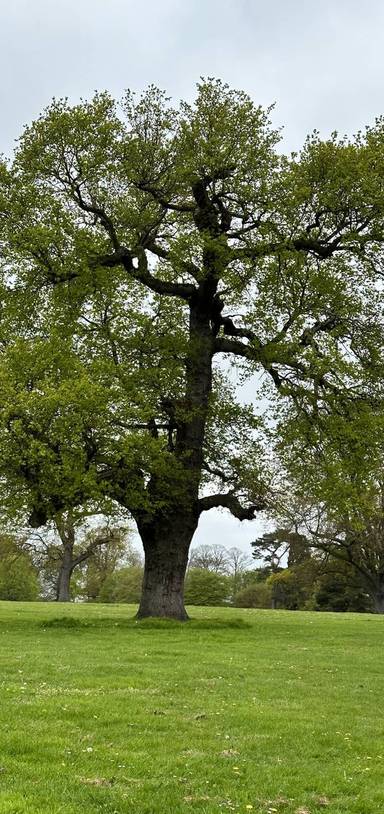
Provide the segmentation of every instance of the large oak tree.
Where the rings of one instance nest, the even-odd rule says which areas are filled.
[[[202,512],[222,506],[240,520],[250,520],[266,506],[268,487],[267,467],[258,436],[261,400],[256,411],[236,399],[234,382],[250,378],[255,400],[261,396],[256,373],[280,395],[313,417],[351,399],[356,403],[368,397],[381,375],[378,350],[383,346],[376,276],[381,272],[384,213],[384,125],[382,121],[350,142],[335,135],[323,143],[316,134],[308,139],[300,155],[285,157],[278,152],[279,134],[272,129],[267,116],[246,94],[233,91],[217,80],[200,83],[195,102],[173,108],[163,93],[152,87],[137,101],[129,92],[118,106],[105,92],[75,106],[56,100],[22,135],[13,161],[1,168],[1,232],[3,261],[0,449],[3,489],[14,502],[28,503],[32,525],[39,525],[58,512],[105,494],[127,509],[136,521],[145,551],[145,572],[139,616],[157,615],[185,619],[183,585],[189,547]]]

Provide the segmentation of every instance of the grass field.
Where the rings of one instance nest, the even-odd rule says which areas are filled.
[[[384,811],[384,619],[367,615],[347,615],[221,609],[193,609],[194,621],[184,624],[133,621],[133,608],[122,606],[77,605],[68,607],[40,604],[0,603],[0,742],[0,814],[194,814],[212,814],[220,812],[363,814]]]

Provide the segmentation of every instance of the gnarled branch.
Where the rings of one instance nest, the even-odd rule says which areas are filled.
[[[266,501],[261,498],[255,503],[250,504],[243,506],[238,498],[232,490],[231,492],[215,494],[200,498],[198,502],[198,509],[200,514],[213,508],[227,508],[233,516],[242,521],[247,520],[253,520],[257,512],[264,510],[266,507]]]

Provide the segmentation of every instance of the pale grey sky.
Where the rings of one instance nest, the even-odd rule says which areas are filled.
[[[379,0],[284,0],[155,0],[34,0],[3,0],[1,7],[0,58],[2,126],[0,136],[0,150],[9,151],[23,124],[35,117],[53,96],[89,97],[94,89],[108,89],[118,96],[126,86],[139,90],[152,82],[164,88],[175,98],[193,96],[195,81],[202,75],[217,76],[248,92],[264,106],[276,101],[275,122],[285,125],[285,139],[288,149],[301,145],[306,133],[316,127],[325,133],[333,129],[351,133],[371,120],[383,110],[384,34],[384,4]]]
[[[324,136],[333,130],[350,134],[370,123],[384,111],[384,2],[378,0],[268,0],[77,0],[2,0],[0,42],[0,106],[1,110],[0,151],[9,154],[23,124],[31,121],[53,97],[67,96],[73,101],[90,96],[95,89],[107,89],[118,97],[126,87],[139,91],[151,82],[163,88],[175,99],[193,97],[195,82],[202,76],[220,77],[233,86],[248,91],[256,102],[266,106],[275,101],[274,124],[284,126],[284,145],[287,150],[299,148],[307,133],[317,128]],[[260,530],[260,523],[239,523],[227,514],[205,513],[194,542],[220,542],[248,549],[249,543]]]

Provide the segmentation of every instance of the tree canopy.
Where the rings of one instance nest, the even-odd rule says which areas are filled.
[[[122,506],[135,518],[144,545],[146,561],[140,614],[185,617],[182,592],[189,547],[201,512],[223,506],[240,520],[249,520],[268,505],[272,476],[262,432],[260,379],[283,403],[321,432],[321,421],[336,415],[343,427],[350,412],[377,411],[382,392],[383,325],[379,302],[384,240],[384,120],[350,140],[333,135],[325,142],[314,132],[298,155],[284,156],[278,150],[279,135],[269,121],[270,113],[216,79],[199,83],[195,101],[173,107],[163,92],[152,86],[139,98],[128,92],[118,105],[106,92],[75,105],[56,99],[22,135],[12,162],[2,162],[0,173],[0,222],[2,254],[0,388],[0,470],[5,496],[14,508],[27,506],[32,524],[38,527],[59,512],[105,495]],[[249,380],[254,394],[252,407],[238,397],[236,383]],[[299,420],[295,430],[304,438]]]

